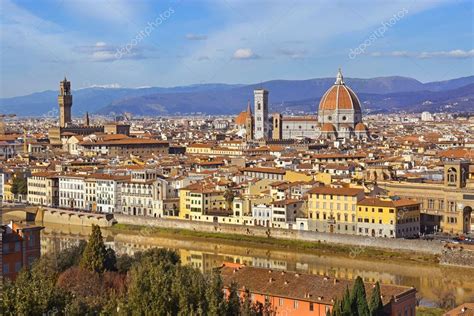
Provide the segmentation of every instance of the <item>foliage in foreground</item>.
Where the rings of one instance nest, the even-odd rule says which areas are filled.
[[[383,304],[381,298],[380,284],[377,281],[368,301],[362,277],[358,276],[355,281],[351,292],[347,287],[345,293],[341,300],[336,300],[332,313],[333,316],[378,316],[383,315]]]
[[[99,227],[94,227],[89,241],[56,254],[45,255],[30,268],[22,271],[15,282],[5,284],[3,293],[2,310],[3,315],[169,315],[270,315],[272,309],[266,304],[252,304],[247,293],[241,300],[237,285],[233,284],[226,299],[223,289],[222,279],[217,271],[207,274],[203,274],[195,268],[181,265],[180,258],[176,252],[163,249],[154,249],[131,256],[126,255],[117,257],[113,251],[105,247]]]

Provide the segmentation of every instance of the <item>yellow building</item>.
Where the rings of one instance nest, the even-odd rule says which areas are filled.
[[[420,231],[420,203],[413,200],[407,199],[375,198],[366,198],[358,203],[357,210],[357,220],[358,234],[361,235],[376,237],[388,237],[392,238],[411,237],[418,235]]]
[[[196,183],[184,188],[180,190],[180,210],[179,217],[184,219],[201,220],[206,220],[205,215],[208,215],[207,220],[212,220],[212,216],[219,212],[223,215],[227,214],[227,208],[226,201],[224,197],[224,191],[220,191],[212,188],[207,188],[198,183]]]
[[[356,234],[357,223],[356,216],[357,203],[364,199],[364,193],[363,189],[347,188],[321,187],[316,187],[308,191],[308,229],[312,231],[351,234]]]
[[[284,181],[293,182],[297,182],[301,181],[308,182],[313,180],[313,176],[311,175],[306,174],[302,172],[297,172],[289,170],[287,170],[285,175],[283,178]]]

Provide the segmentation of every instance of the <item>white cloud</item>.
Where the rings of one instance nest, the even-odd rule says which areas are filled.
[[[191,40],[195,40],[197,41],[202,40],[206,40],[208,38],[207,35],[197,34],[191,34],[191,33],[186,35],[186,39]]]
[[[299,49],[285,48],[281,48],[277,50],[277,52],[278,54],[289,57],[293,59],[296,59],[303,58],[307,55],[307,51],[304,49]]]
[[[77,52],[87,57],[88,60],[94,62],[111,62],[122,59],[130,59],[134,60],[139,59],[144,59],[151,58],[145,54],[145,47],[133,47],[129,52],[125,53],[120,53],[121,47],[115,45],[111,45],[101,41],[91,45],[77,46],[73,49]]]
[[[251,49],[247,48],[239,48],[234,52],[233,57],[235,59],[245,60],[252,59],[256,59],[260,57],[254,53]]]
[[[455,58],[459,59],[468,58],[474,58],[474,49],[470,50],[466,50],[456,49],[457,50],[445,51],[423,52],[394,51],[392,52],[375,52],[370,54],[371,56],[376,57],[409,57],[421,59],[440,58]]]

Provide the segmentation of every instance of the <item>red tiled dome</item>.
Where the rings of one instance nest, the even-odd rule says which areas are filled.
[[[368,130],[367,126],[363,123],[358,123],[355,127],[355,131],[360,132],[366,132]]]
[[[321,129],[321,132],[336,132],[336,129],[333,124],[329,123],[325,123],[325,125],[324,123]]]
[[[335,84],[330,88],[327,91],[323,96],[320,102],[319,106],[319,110],[334,110],[339,109],[346,110],[350,110],[352,109],[360,111],[361,109],[359,100],[355,93],[351,89],[345,85],[341,72],[339,71]]]

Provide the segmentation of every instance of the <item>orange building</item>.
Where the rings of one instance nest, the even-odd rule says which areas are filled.
[[[40,232],[43,227],[35,225],[31,225],[23,223],[11,222],[11,223],[2,227],[3,232],[2,235],[2,267],[3,277],[8,279],[15,280],[19,271],[26,266],[30,266],[35,260],[39,258],[41,254],[40,237]]]
[[[295,316],[326,316],[328,311],[332,311],[335,300],[342,298],[347,287],[352,288],[354,282],[350,280],[341,280],[325,276],[305,274],[251,267],[233,263],[226,263],[220,268],[224,286],[228,290],[233,281],[237,284],[242,296],[247,290],[253,302],[259,302],[263,304],[268,301],[276,315]],[[414,316],[416,303],[416,289],[412,287],[407,287],[391,285],[381,285],[382,301],[384,305],[385,315],[399,315]],[[365,283],[367,297],[370,298],[374,285],[370,283]]]

